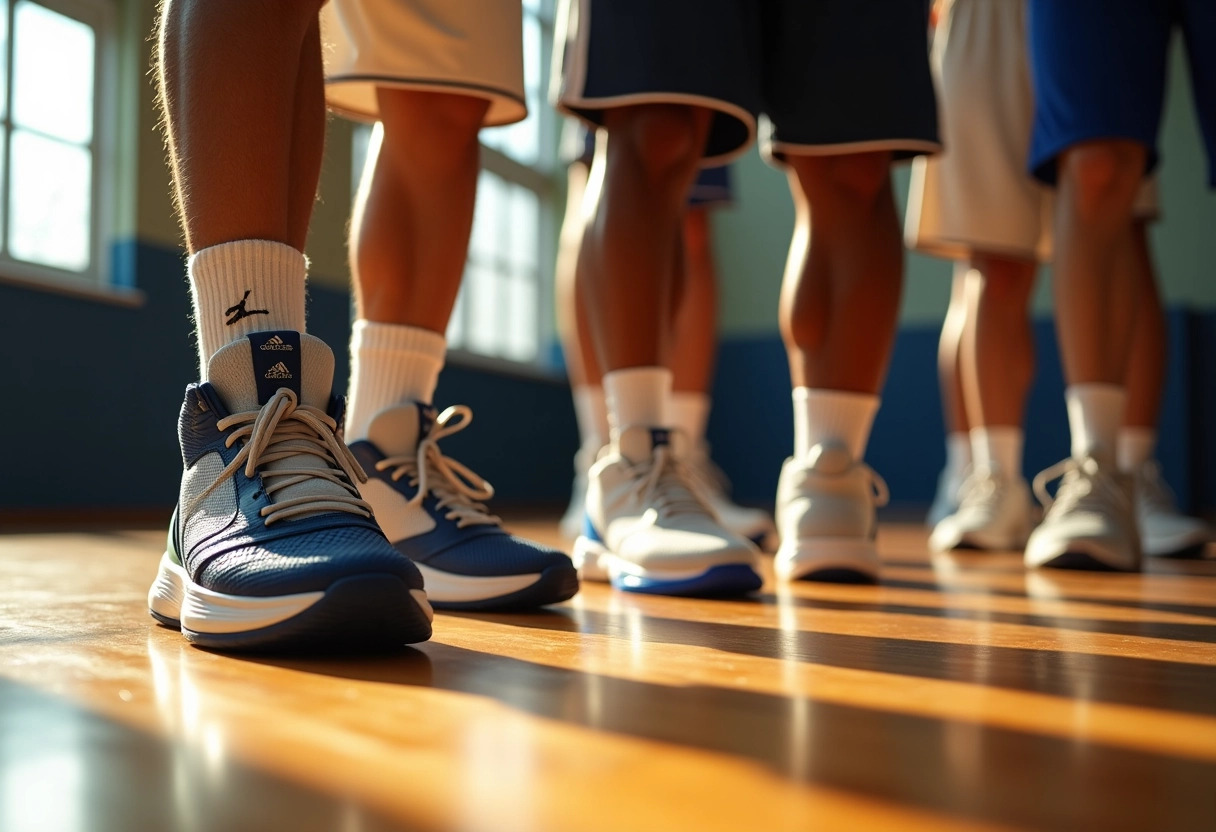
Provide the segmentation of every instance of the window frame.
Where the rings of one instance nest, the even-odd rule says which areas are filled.
[[[534,193],[538,200],[537,238],[535,242],[537,254],[536,356],[528,361],[471,349],[466,335],[472,329],[472,305],[464,300],[465,280],[453,311],[453,319],[460,315],[460,330],[466,337],[450,346],[449,354],[463,363],[488,368],[500,368],[510,373],[548,377],[562,375],[561,368],[551,361],[550,348],[556,334],[554,291],[554,269],[559,225],[564,207],[558,203],[564,192],[559,176],[563,168],[558,157],[560,118],[545,97],[550,86],[556,23],[556,0],[538,0],[523,7],[523,18],[535,17],[540,25],[540,75],[537,88],[542,92],[537,110],[539,155],[534,164],[526,164],[483,142],[481,146],[481,168],[503,180],[506,184],[524,188]]]
[[[3,166],[2,221],[0,228],[0,280],[30,287],[55,289],[70,294],[111,299],[118,294],[132,295],[131,302],[138,302],[134,292],[113,285],[110,245],[114,232],[116,159],[114,154],[117,123],[118,56],[116,46],[116,9],[113,0],[9,0],[6,12],[8,37],[3,59],[6,68],[5,109],[0,125],[4,138],[4,146],[0,161]],[[14,258],[8,250],[9,222],[12,215],[11,183],[12,161],[12,136],[17,128],[13,106],[15,86],[13,76],[16,48],[14,25],[17,8],[20,2],[29,2],[89,26],[94,31],[93,138],[87,146],[91,152],[90,245],[90,267],[80,272]]]

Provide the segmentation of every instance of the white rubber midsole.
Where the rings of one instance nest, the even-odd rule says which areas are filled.
[[[230,595],[209,590],[193,582],[181,565],[174,562],[167,552],[162,557],[157,577],[149,591],[148,604],[153,612],[165,618],[179,621],[183,631],[212,634],[227,634],[257,631],[289,619],[303,612],[323,598],[325,593],[321,591],[267,597]],[[431,620],[433,614],[424,590],[410,590],[410,595]]]
[[[434,569],[420,563],[415,563],[423,576],[426,595],[433,601],[443,603],[455,603],[490,600],[511,594],[526,588],[540,580],[542,573],[536,573],[501,576],[471,576],[459,575]]]
[[[774,558],[774,571],[778,577],[787,580],[796,580],[814,572],[830,570],[850,570],[874,577],[878,576],[880,562],[874,542],[865,538],[835,538],[825,537],[782,543]]]
[[[622,575],[650,580],[675,582],[695,579],[702,576],[715,567],[742,565],[757,569],[753,559],[740,559],[737,563],[729,562],[711,563],[705,567],[686,569],[658,569],[642,567],[611,553],[603,543],[592,540],[585,536],[580,536],[576,541],[572,551],[573,562],[582,579],[602,582],[619,581]]]

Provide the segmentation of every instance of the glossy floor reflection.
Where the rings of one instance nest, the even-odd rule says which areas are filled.
[[[143,599],[164,539],[160,531],[76,530],[0,535],[0,830],[492,830],[998,829],[1209,830],[1216,828],[1216,561],[1152,563],[1148,575],[1025,574],[1016,555],[929,557],[917,528],[888,527],[879,540],[887,568],[881,587],[768,584],[754,599],[727,602],[630,596],[593,584],[570,603],[529,615],[440,615],[432,642],[391,656],[345,660],[224,656],[192,648],[147,617]],[[553,540],[553,524],[523,522],[521,531]]]

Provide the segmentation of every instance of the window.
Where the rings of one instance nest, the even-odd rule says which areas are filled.
[[[465,274],[447,334],[450,349],[546,367],[550,357],[547,348],[553,336],[552,287],[559,207],[555,204],[560,192],[556,181],[558,117],[547,101],[554,25],[554,0],[523,0],[524,68],[528,118],[518,124],[482,130],[482,170],[479,177],[476,208]],[[355,131],[354,174],[357,184],[371,131],[364,128]]]
[[[105,61],[111,6],[98,0],[0,0],[0,47],[4,57],[0,71],[0,273],[23,278],[104,280],[107,271],[103,248],[109,212],[102,208],[109,172],[103,145],[105,113],[99,92],[109,88]]]

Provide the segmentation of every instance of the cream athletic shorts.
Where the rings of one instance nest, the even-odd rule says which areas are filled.
[[[357,120],[378,119],[377,86],[461,94],[490,100],[484,126],[504,125],[522,120],[527,114],[523,75],[522,14],[521,0],[332,0],[322,8],[321,23],[324,48],[328,104],[335,111]]]
[[[1047,262],[1052,254],[1053,191],[1037,182],[1028,171],[1029,150],[1035,113],[1025,26],[1026,0],[946,0],[935,36],[931,64],[939,95],[939,106],[944,154],[914,160],[905,227],[906,244],[913,250],[954,260],[966,259],[975,251]],[[1136,216],[1149,219],[1159,216],[1155,180],[1146,180],[1137,199]]]

